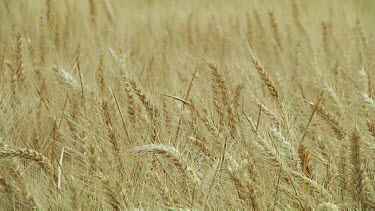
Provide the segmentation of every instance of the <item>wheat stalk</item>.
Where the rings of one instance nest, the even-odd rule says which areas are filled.
[[[282,40],[280,32],[278,22],[277,24],[276,18],[273,12],[271,10],[269,13],[271,24],[273,31],[273,35],[279,48],[282,48],[282,43],[281,39]]]
[[[173,164],[190,179],[193,183],[194,184],[199,186],[201,183],[201,181],[195,172],[187,163],[183,157],[177,149],[169,146],[164,145],[160,145],[150,144],[151,145],[146,145],[135,147],[131,150],[130,149],[130,154],[151,154],[160,155],[168,160]]]
[[[16,149],[12,149],[0,148],[0,158],[14,157],[17,158],[34,161],[34,162],[38,163],[41,168],[49,175],[54,175],[52,165],[49,159],[42,154],[34,150],[30,149],[22,148]]]
[[[362,157],[360,143],[361,138],[358,131],[357,126],[353,130],[351,137],[351,159],[353,166],[352,174],[354,186],[353,191],[353,198],[357,200],[357,202],[361,204],[363,208],[367,208],[374,209],[375,207],[375,193],[371,186],[369,179],[364,169],[363,170]]]
[[[62,84],[62,85],[66,85],[72,89],[76,92],[79,93],[81,90],[81,88],[78,82],[74,79],[72,75],[68,73],[65,69],[61,68],[62,67],[53,66],[53,69],[56,74],[57,78],[58,78],[58,82]]]
[[[289,125],[285,110],[280,97],[279,92],[276,86],[272,80],[270,76],[266,71],[264,67],[260,64],[258,60],[255,56],[253,52],[252,52],[251,56],[251,60],[252,62],[255,66],[258,71],[259,75],[260,73],[261,78],[267,87],[271,95],[277,102],[281,111],[285,128],[286,128],[289,139],[291,139],[291,134]]]
[[[119,194],[116,193],[114,189],[114,185],[111,179],[107,176],[101,173],[99,173],[98,176],[101,182],[103,187],[105,190],[106,195],[109,201],[109,202],[114,210],[118,211],[123,209],[119,200],[118,197]]]

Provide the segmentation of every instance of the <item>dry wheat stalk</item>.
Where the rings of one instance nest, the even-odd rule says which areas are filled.
[[[165,100],[162,100],[162,110],[165,122],[165,125],[170,126],[168,125],[172,125],[171,121],[172,117],[171,112],[170,114],[169,109]]]
[[[250,202],[249,204],[251,205],[252,209],[258,210],[260,208],[259,201],[259,194],[258,194],[256,189],[257,189],[256,185],[250,178],[246,178],[243,171],[245,167],[249,165],[248,161],[246,160],[239,165],[231,156],[228,156],[229,160],[231,161],[232,165],[227,167],[227,168],[229,172],[230,178],[235,185],[238,193],[239,198],[245,202]]]
[[[292,8],[293,18],[297,21],[299,20],[300,16],[300,9],[298,4],[296,0],[292,0]]]
[[[9,171],[10,169],[9,174],[11,178],[8,183],[11,187],[13,194],[17,194],[17,198],[21,199],[19,195],[21,195],[22,198],[28,206],[35,210],[36,209],[38,209],[38,205],[37,205],[34,197],[29,191],[29,189],[25,180],[24,171],[20,168],[22,167],[15,162],[16,161],[12,161],[10,162]]]
[[[78,198],[79,194],[77,185],[75,181],[75,178],[71,175],[70,181],[68,183],[69,189],[71,192],[71,205],[74,210],[80,210],[81,206],[80,201]]]
[[[45,17],[44,15],[40,16],[39,31],[39,67],[37,71],[36,69],[36,73],[37,77],[42,78],[41,76],[41,72],[40,68],[46,63],[46,57],[48,49],[47,47],[46,34]],[[51,0],[47,0],[49,1]]]
[[[277,102],[281,111],[285,128],[287,130],[288,138],[291,139],[290,129],[288,121],[285,110],[280,97],[279,94],[279,92],[276,86],[272,80],[270,76],[266,71],[264,67],[260,64],[258,60],[255,56],[254,52],[252,52],[251,55],[251,60],[252,62],[255,66],[258,71],[259,75],[260,73],[261,78],[267,87],[270,92],[271,95]]]
[[[136,112],[136,107],[133,96],[130,84],[126,81],[125,82],[125,88],[127,99],[127,110],[129,118],[133,125],[135,124],[137,119]]]
[[[99,88],[100,92],[99,92],[101,96],[104,96],[106,90],[106,85],[104,73],[105,66],[104,61],[104,56],[102,55],[101,54],[100,58],[96,74],[96,81]]]
[[[111,1],[105,0],[106,1],[102,1],[103,8],[107,17],[107,18],[111,24],[112,23],[113,23],[115,18],[114,17],[113,11],[111,3]]]
[[[371,156],[375,150],[375,121],[373,117],[375,93],[374,79],[371,72],[374,68],[372,25],[368,24],[361,10],[351,10],[357,3],[335,5],[330,1],[324,1],[325,9],[315,14],[319,19],[301,11],[311,9],[311,5],[297,0],[289,0],[288,4],[279,4],[268,13],[261,1],[251,3],[239,1],[182,5],[150,4],[148,0],[133,1],[126,8],[121,0],[102,0],[71,1],[43,0],[41,5],[30,1],[0,1],[0,135],[8,139],[0,142],[0,204],[0,210],[41,209],[71,209],[76,210],[121,209],[226,209],[230,210],[247,209],[319,209],[338,210],[344,209],[373,210],[375,167]],[[263,62],[255,57],[254,67],[278,108],[261,103],[252,108],[251,100],[257,92],[253,77],[241,69],[248,64],[242,53],[246,44],[256,50]],[[190,81],[186,73],[206,58],[210,58],[230,68],[224,72],[220,67],[204,63],[210,80],[193,76]],[[134,149],[139,157],[123,157],[122,152],[127,133],[141,146]],[[311,98],[319,87],[324,88],[330,100],[320,103],[318,99],[307,107],[303,106],[304,100]],[[157,104],[149,93],[175,93],[167,96],[183,103],[182,107],[175,107],[163,98]],[[362,127],[367,123],[367,131],[354,131],[351,139],[346,127],[354,122]],[[44,187],[46,172],[52,176],[57,171],[57,181]],[[265,66],[279,68],[277,75],[279,80],[274,80]],[[79,69],[63,69],[58,66],[52,69],[53,64],[65,64]],[[255,114],[259,110],[258,121],[253,122],[247,113]],[[143,156],[153,160],[146,166],[139,161]],[[212,92],[213,102],[207,102],[207,87]],[[345,12],[344,16],[331,13],[330,8]],[[103,60],[107,56],[102,49],[108,49],[112,60]],[[300,85],[303,99],[294,92]],[[118,76],[135,76],[120,82]],[[85,56],[80,58],[80,44],[85,50]],[[5,143],[25,149],[6,148]],[[186,89],[175,80],[179,75]],[[69,151],[58,159],[61,149]],[[287,11],[287,16],[277,16],[282,10]],[[97,96],[89,92],[91,87],[98,92]],[[46,165],[41,155],[49,155]],[[44,168],[36,172],[34,163]],[[277,191],[270,191],[269,186],[274,184]],[[285,94],[276,85],[282,83]],[[322,119],[311,120],[317,113]],[[143,11],[132,16],[138,7]],[[359,76],[350,71],[360,69]],[[192,91],[192,81],[198,86]],[[241,85],[246,83],[246,95]],[[329,19],[322,24],[320,17]],[[127,118],[122,112],[127,107]],[[224,165],[229,171],[221,171]],[[215,106],[212,115],[210,106]],[[334,79],[334,86],[328,82]],[[66,100],[60,98],[66,93]],[[155,115],[159,111],[164,115]]]
[[[283,156],[289,160],[292,166],[296,166],[298,170],[299,169],[301,168],[300,165],[299,154],[296,148],[292,146],[293,145],[289,142],[287,140],[280,131],[276,128],[270,127],[269,130],[271,135],[273,136],[280,141],[281,145],[279,151],[280,154],[283,153]],[[275,145],[276,147],[278,143],[274,143]],[[284,152],[285,150],[285,154]]]
[[[262,36],[261,37],[263,44],[265,40],[264,41],[264,36],[266,33],[265,27],[263,22],[262,19],[263,19],[260,15],[257,9],[253,9],[254,18],[256,23],[254,28],[255,28],[260,32],[258,33]]]
[[[279,48],[282,48],[282,40],[280,32],[279,26],[276,20],[276,18],[273,12],[271,10],[269,13],[271,25],[272,26],[273,34],[275,40]]]
[[[116,131],[116,127],[114,124],[112,110],[110,106],[106,100],[102,100],[101,106],[104,122],[105,123],[108,135],[109,141],[111,144],[116,158],[119,164],[119,166],[118,170],[122,176],[124,169],[124,165],[120,155],[120,144],[118,140],[118,135]]]
[[[255,103],[258,105],[259,109],[269,117],[274,124],[275,124],[276,128],[279,128],[281,120],[280,119],[272,110],[271,112],[271,109],[267,107],[257,99],[255,99]]]
[[[89,17],[92,23],[95,24],[97,23],[97,11],[96,2],[93,0],[88,0],[89,2],[89,11],[90,17]]]
[[[179,97],[174,96],[166,94],[161,93],[162,96],[168,97],[177,101],[181,102],[184,105],[182,106],[187,106],[187,107],[191,109],[189,110],[195,111],[195,106],[191,103],[183,99],[182,99]]]
[[[249,202],[250,206],[255,210],[259,209],[259,206],[257,201],[256,200],[256,194],[252,184],[248,181],[244,183],[241,180],[236,174],[231,172],[230,175],[230,179],[235,185],[237,190],[238,196],[243,202]]]
[[[216,65],[211,62],[206,63],[211,70],[212,72],[212,89],[214,93],[214,99],[215,107],[221,119],[224,119],[224,115],[226,107],[229,105],[228,92],[228,85],[224,77],[219,70]],[[224,106],[224,108],[221,107]]]
[[[367,124],[368,130],[373,137],[375,138],[375,122],[371,121],[372,120],[367,119]]]
[[[52,26],[53,22],[53,4],[52,0],[46,0],[46,18],[48,26]]]
[[[22,202],[19,195],[17,194],[21,194],[28,208],[30,208],[33,210],[37,210],[39,209],[38,206],[35,201],[34,197],[30,194],[26,188],[27,187],[23,187],[19,188],[4,178],[0,177],[0,186],[3,186],[5,190],[4,190],[7,194],[10,200],[10,202],[14,200],[13,197],[17,197],[19,201],[17,202],[21,204]]]
[[[194,144],[198,149],[200,151],[206,156],[209,157],[213,156],[212,155],[210,151],[206,145],[205,140],[201,140],[198,138],[191,136],[190,135],[189,140],[193,142]]]
[[[19,33],[17,37],[17,41],[15,55],[14,73],[14,77],[16,77],[16,80],[19,86],[23,86],[22,85],[25,80],[24,64],[23,57],[23,53],[24,39],[21,33]]]
[[[353,197],[357,202],[361,204],[363,208],[368,209],[368,208],[373,209],[375,208],[375,194],[372,188],[365,170],[363,169],[362,158],[362,153],[361,155],[362,150],[360,146],[360,141],[361,137],[356,126],[352,133],[351,138],[351,159],[353,166],[352,174],[352,178],[354,186],[353,191]]]
[[[75,80],[71,74],[70,74],[64,69],[60,67],[53,66],[53,69],[56,74],[58,81],[58,82],[64,86],[66,86],[75,91],[79,93],[81,90],[79,83]]]
[[[315,181],[307,177],[299,172],[292,170],[286,166],[282,159],[278,154],[275,149],[274,149],[265,141],[261,138],[257,137],[258,141],[257,142],[265,151],[271,161],[277,168],[281,169],[284,174],[286,174],[290,181],[296,194],[298,194],[295,185],[291,176],[298,178],[311,187],[313,187],[319,193],[327,199],[331,199],[332,197],[331,195],[323,186],[319,184]]]
[[[19,158],[27,160],[31,160],[39,164],[40,167],[49,175],[53,176],[54,174],[53,170],[52,165],[49,159],[40,153],[34,150],[30,149],[23,148],[15,149],[0,148],[0,158],[13,157]]]
[[[231,136],[232,135],[233,136],[236,130],[234,113],[233,108],[233,106],[229,98],[231,93],[229,91],[229,86],[224,77],[217,67],[216,65],[211,62],[206,63],[211,70],[212,76],[212,87],[214,94],[214,105],[217,112],[221,121],[226,119],[226,123],[229,128]]]
[[[81,91],[81,95],[83,103],[85,103],[84,89],[83,84],[81,70],[80,60],[81,54],[81,47],[79,44],[75,53],[75,62],[76,62],[75,66],[76,66],[78,70],[78,74],[79,78]]]
[[[266,71],[264,68],[259,62],[254,55],[252,55],[251,60],[252,62],[255,66],[259,73],[261,77],[261,78],[267,87],[270,92],[271,96],[273,96],[278,102],[280,99],[279,92],[276,86],[272,80],[270,76]]]
[[[362,43],[365,49],[367,49],[369,45],[369,40],[367,36],[366,32],[360,20],[361,19],[357,19],[356,24],[357,30],[359,33],[360,34]]]
[[[326,22],[322,22],[322,44],[326,54],[329,55],[330,55],[330,33],[331,35],[332,26],[331,24]]]
[[[301,19],[300,6],[297,2],[299,1],[295,0],[292,0],[292,13],[294,21],[300,33],[306,37],[307,38],[307,42],[308,46],[310,44],[310,40],[309,39],[308,34],[305,29],[304,24],[303,26]]]
[[[248,13],[246,13],[246,23],[247,31],[247,35],[246,37],[249,44],[251,45],[253,44],[254,36],[254,32],[253,25],[250,14]]]
[[[337,108],[337,112],[340,116],[341,113],[341,109],[343,108],[343,106],[339,98],[336,93],[331,86],[330,86],[326,84],[325,85],[325,89],[328,93],[330,98],[331,98],[335,105],[336,110]]]
[[[9,201],[12,201],[12,199],[15,193],[14,194],[15,190],[15,189],[14,185],[8,182],[6,178],[0,177],[0,186],[4,187],[3,188],[3,192],[7,194]]]
[[[114,99],[115,99],[116,106],[118,110],[122,121],[123,127],[124,130],[126,134],[128,139],[130,139],[129,135],[126,125],[125,120],[124,118],[120,107],[116,96],[112,88],[110,88]],[[130,140],[128,141],[131,142]]]
[[[154,117],[158,115],[158,109],[153,105],[151,103],[144,93],[139,87],[134,80],[131,80],[123,76],[124,82],[126,87],[127,86],[129,90],[131,88],[135,93],[146,109],[151,117]]]
[[[361,92],[359,93],[362,97],[364,102],[370,107],[374,109],[375,109],[375,100],[374,100],[365,92]]]
[[[233,94],[234,94],[232,99],[231,106],[233,109],[234,115],[237,116],[238,120],[236,121],[240,121],[240,110],[239,112],[240,107],[242,94],[244,89],[244,85],[242,84],[238,84],[234,89]]]
[[[346,132],[344,130],[340,125],[339,122],[336,118],[326,111],[324,107],[317,107],[316,110],[319,115],[326,121],[327,121],[336,135],[339,140],[341,140],[347,136]],[[312,108],[314,108],[314,104],[310,102],[311,103],[309,103]]]
[[[87,152],[89,167],[89,174],[91,175],[97,172],[101,168],[98,165],[98,156],[96,152],[96,147],[98,146],[95,146],[92,144],[91,143],[88,149],[88,154]]]
[[[201,188],[206,200],[208,196],[209,197],[213,186],[215,185],[215,180],[218,174],[220,167],[220,159],[215,159],[212,165],[206,172],[206,173],[202,179],[202,186]]]
[[[160,145],[151,144],[135,147],[131,150],[130,149],[130,154],[141,154],[145,153],[148,154],[148,153],[156,155],[158,154],[172,162],[176,167],[178,169],[184,173],[192,182],[195,186],[196,185],[200,186],[201,182],[201,181],[195,172],[187,163],[183,157],[177,149],[169,146],[164,145]]]
[[[303,135],[300,142],[300,145],[303,145],[305,136],[306,136],[307,132],[307,130],[311,122],[314,115],[318,108],[320,101],[321,103],[322,97],[324,92],[322,91],[317,98],[317,100],[313,107],[313,110],[311,114],[307,124],[304,131]]]
[[[347,160],[348,156],[347,155],[348,147],[346,143],[344,143],[341,145],[340,154],[340,160],[338,166],[339,166],[340,186],[340,196],[342,201],[346,200],[346,196],[348,181],[348,170],[347,166],[348,162]]]
[[[323,203],[318,205],[318,210],[334,211],[339,211],[339,206],[335,205],[337,204],[331,203]]]
[[[302,144],[300,144],[298,150],[298,151],[300,162],[301,169],[304,174],[305,175],[310,178],[312,178],[312,173],[309,165],[310,159],[310,154],[309,149],[308,149]]]
[[[111,205],[113,209],[118,211],[124,209],[121,205],[120,200],[119,202],[118,196],[119,194],[115,192],[115,188],[113,183],[111,179],[107,176],[101,173],[97,175],[99,176],[98,177],[102,183],[102,185],[104,189],[109,202]]]
[[[173,206],[174,203],[173,202],[172,195],[170,190],[165,183],[166,182],[163,182],[159,175],[155,172],[154,174],[156,182],[158,183],[162,198],[163,198],[164,202],[167,206]]]

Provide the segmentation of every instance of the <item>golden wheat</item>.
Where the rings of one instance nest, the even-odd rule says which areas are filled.
[[[162,209],[229,210],[374,210],[375,186],[375,115],[375,82],[374,71],[375,51],[374,2],[370,0],[357,1],[323,0],[313,1],[243,0],[223,1],[199,0],[184,1],[108,0],[98,1],[94,0],[78,1],[37,0],[33,1],[0,1],[0,210],[158,210]]]

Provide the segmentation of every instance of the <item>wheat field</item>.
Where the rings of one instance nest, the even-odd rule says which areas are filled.
[[[0,0],[0,210],[202,210],[375,210],[375,2],[370,0],[332,0],[328,1],[288,0],[193,0],[189,1],[113,0],[32,0]]]

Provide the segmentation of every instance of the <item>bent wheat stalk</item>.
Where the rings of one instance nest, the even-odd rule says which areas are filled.
[[[148,144],[150,145],[145,145],[136,147],[131,150],[129,153],[133,155],[138,154],[158,154],[172,162],[176,167],[178,169],[182,171],[194,184],[199,186],[201,184],[201,180],[200,179],[192,168],[190,167],[177,149],[169,146],[164,145]]]
[[[11,157],[23,159],[27,160],[31,160],[37,163],[47,174],[52,175],[54,174],[52,165],[49,159],[40,153],[34,150],[30,149],[23,148],[17,149],[12,149],[0,148],[0,158],[4,158]]]

